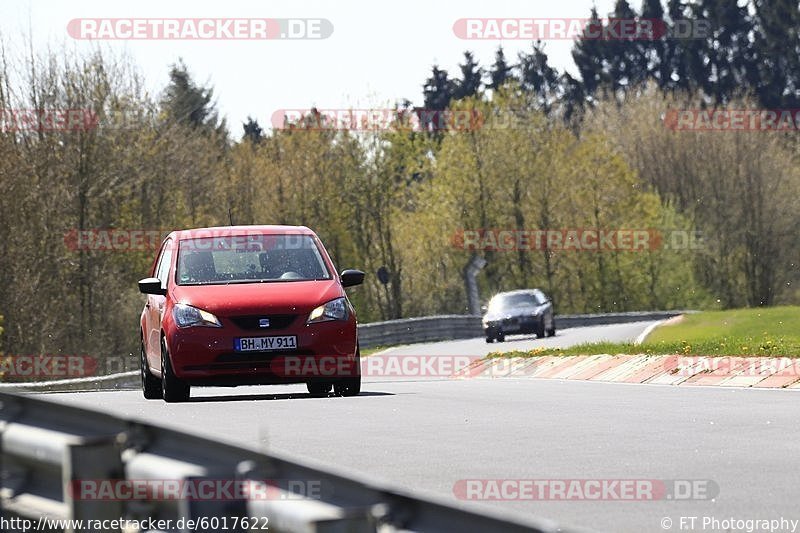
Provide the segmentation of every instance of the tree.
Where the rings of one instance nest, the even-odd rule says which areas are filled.
[[[548,64],[548,57],[540,40],[533,44],[533,51],[529,54],[519,53],[519,64],[521,87],[531,95],[535,106],[546,113],[550,111],[556,97],[558,88],[558,72]]]
[[[454,99],[461,99],[479,94],[483,85],[483,70],[475,60],[473,54],[468,51],[464,53],[464,63],[459,65],[461,72],[461,78],[455,84]]]
[[[494,91],[500,89],[505,83],[509,79],[513,78],[513,67],[507,63],[502,46],[499,46],[495,54],[495,59],[489,73],[491,81],[488,87]]]
[[[749,83],[754,87],[762,105],[769,108],[800,108],[800,31],[800,5],[794,0],[755,0],[753,4],[755,9],[754,40],[754,56],[750,68]]]
[[[216,107],[213,101],[213,88],[200,86],[194,82],[182,59],[176,64],[171,65],[169,76],[170,80],[161,101],[162,109],[171,121],[190,125],[194,127],[221,132],[225,130],[225,120],[220,121]]]
[[[446,70],[439,69],[435,64],[432,70],[432,75],[426,82],[423,88],[424,104],[424,109],[418,111],[419,121],[422,129],[426,131],[434,131],[437,137],[440,136],[435,118],[432,116],[432,112],[441,112],[447,109],[454,98],[457,86],[456,82],[450,79]]]
[[[448,77],[448,72],[435,66],[434,64],[431,77],[425,82],[423,90],[424,102],[425,109],[440,111],[447,109],[455,93],[455,82]]]
[[[246,123],[243,123],[243,129],[244,133],[243,137],[249,141],[254,144],[259,144],[263,138],[262,133],[262,129],[256,120],[249,116]]]
[[[707,20],[711,26],[711,34],[704,39],[684,39],[681,43],[692,47],[699,46],[700,50],[695,50],[703,61],[702,65],[694,62],[690,64],[694,66],[692,74],[695,82],[701,87],[705,94],[713,98],[716,103],[726,103],[733,97],[740,94],[742,88],[746,86],[748,71],[752,71],[751,64],[755,61],[749,35],[754,31],[752,21],[747,12],[747,6],[739,6],[737,2],[726,0],[703,0],[691,5],[692,15],[691,20]]]
[[[667,109],[680,109],[687,105],[682,95],[664,97],[651,87],[640,96],[627,98],[622,104],[605,102],[597,107],[590,128],[606,132],[647,187],[657,192],[664,202],[675,207],[704,235],[703,246],[691,251],[690,259],[697,278],[723,307],[759,306],[791,301],[797,276],[793,266],[800,243],[794,229],[800,222],[793,200],[800,194],[800,173],[797,169],[797,140],[776,132],[708,131],[673,131],[665,127],[659,116]],[[746,109],[758,106],[753,100],[732,100],[730,109]],[[698,102],[705,97],[697,94],[689,102]]]
[[[659,87],[663,88],[669,79],[669,71],[664,68],[669,66],[669,61],[667,57],[668,39],[667,35],[660,35],[659,32],[667,30],[664,18],[664,11],[661,0],[644,0],[642,5],[641,18],[651,22],[655,30],[653,38],[640,40],[636,43],[638,50],[636,70],[640,73],[640,80],[653,79],[657,81]]]
[[[621,90],[626,90],[632,86],[636,86],[644,80],[647,72],[646,68],[642,69],[642,60],[637,40],[631,37],[611,37],[607,42],[603,42],[605,53],[604,58],[608,64],[608,74],[611,84],[611,88],[614,94]],[[631,21],[636,19],[636,14],[629,4],[627,0],[617,0],[612,17],[609,24],[614,24],[618,21]]]
[[[576,40],[572,50],[572,56],[582,80],[584,91],[588,96],[593,96],[604,85],[610,80],[606,64],[606,48],[603,41],[587,36],[583,36]],[[589,26],[600,29],[604,26],[598,15],[597,10],[593,7],[591,11]]]
[[[562,115],[565,122],[568,123],[577,122],[583,112],[586,101],[585,85],[580,80],[575,78],[568,73],[563,73],[559,81],[559,85],[561,89]]]
[[[192,226],[197,224],[208,214],[203,212],[203,207],[211,204],[215,183],[220,177],[214,174],[207,175],[206,170],[221,162],[226,156],[228,145],[228,134],[225,120],[220,120],[213,98],[213,89],[201,86],[193,81],[185,64],[181,61],[170,68],[170,81],[163,93],[160,103],[162,114],[166,119],[163,126],[169,132],[181,132],[188,144],[211,142],[217,145],[217,149],[200,151],[179,171],[186,185],[185,194]]]

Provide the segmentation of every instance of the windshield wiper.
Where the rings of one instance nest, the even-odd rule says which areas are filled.
[[[179,286],[195,286],[218,285],[243,284],[270,283],[300,282],[307,281],[327,281],[332,278],[313,278],[291,279],[286,279],[274,278],[272,279],[251,279],[231,280],[227,280],[204,282],[198,282],[180,283]]]

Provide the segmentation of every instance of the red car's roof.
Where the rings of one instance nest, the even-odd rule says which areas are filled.
[[[295,234],[314,235],[313,231],[305,226],[273,225],[242,225],[240,226],[224,226],[178,230],[171,232],[169,236],[177,238],[179,240],[217,236],[238,235],[269,234]]]

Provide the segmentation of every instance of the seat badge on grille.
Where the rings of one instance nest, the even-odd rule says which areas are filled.
[[[267,318],[260,318],[259,321],[259,327],[262,328],[268,328],[270,325],[270,320]]]

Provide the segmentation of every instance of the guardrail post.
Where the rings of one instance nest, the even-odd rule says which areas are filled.
[[[473,255],[470,260],[464,268],[464,276],[469,312],[472,315],[480,315],[480,303],[476,278],[481,269],[485,267],[487,263],[486,259],[477,255]]]
[[[234,529],[229,525],[233,520],[227,520],[227,524],[222,523],[225,518],[242,517],[246,516],[247,505],[246,500],[233,497],[228,499],[220,493],[215,493],[209,498],[200,497],[196,500],[190,499],[181,500],[178,505],[178,518],[185,518],[184,527],[179,530],[185,532],[215,532],[224,530],[233,531],[243,531],[242,527]],[[203,480],[207,480],[213,483],[220,481],[236,481],[232,478],[225,480],[221,480],[203,476],[187,476],[184,481],[198,487]],[[238,483],[234,483],[232,490],[237,491],[241,488]],[[188,520],[195,521],[194,528],[188,528]],[[216,487],[211,492],[217,492]]]
[[[99,483],[113,484],[124,478],[124,470],[119,448],[115,439],[103,438],[66,446],[63,472],[64,500],[68,508],[68,519],[81,520],[118,520],[123,514],[123,502],[118,500],[104,500],[98,492]],[[69,526],[64,533],[83,533]],[[116,533],[122,530],[119,528],[104,528],[104,531]],[[82,483],[90,490],[92,494],[81,491]],[[95,528],[85,528],[85,531],[95,530]]]

